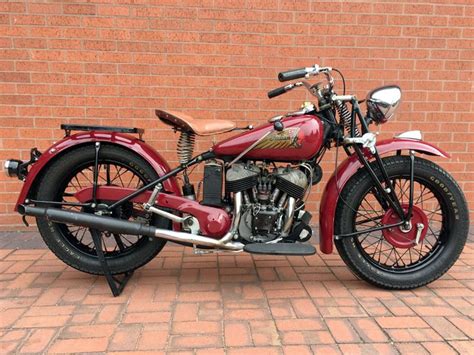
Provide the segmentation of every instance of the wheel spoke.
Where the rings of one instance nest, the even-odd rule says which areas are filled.
[[[431,255],[437,247],[445,219],[439,200],[428,185],[416,180],[413,187],[414,192],[413,197],[414,205],[425,213],[428,223],[426,233],[419,244],[406,248],[401,248],[391,244],[384,236],[384,232],[380,231],[376,236],[375,231],[362,233],[355,239],[365,257],[371,260],[371,262],[391,270],[406,269],[417,265]],[[382,226],[382,220],[387,213],[380,204],[372,190],[368,190],[359,203],[358,207],[355,211],[353,225],[356,231]],[[409,202],[410,181],[408,177],[391,177],[394,193],[405,206]],[[409,242],[414,237],[407,234],[406,238]],[[402,236],[398,235],[398,239],[403,240]]]
[[[118,163],[107,161],[100,161],[97,167],[98,171],[98,180],[102,185],[128,187],[139,187],[145,184],[146,180],[128,166]],[[64,202],[77,202],[74,196],[76,192],[93,185],[91,179],[94,175],[94,161],[87,166],[78,167],[76,171],[72,172],[69,179],[60,190],[60,199]],[[126,251],[137,246],[143,240],[143,236],[126,236],[126,235],[103,232],[101,235],[101,243],[104,253],[107,257],[117,256]],[[67,224],[63,224],[63,228],[65,232],[65,237],[69,239],[74,246],[84,252],[96,256],[95,246],[89,232],[89,228]],[[147,215],[140,204],[130,202],[121,206],[118,210],[113,212],[113,217],[128,220],[149,223],[150,216]],[[64,206],[63,209],[89,213],[95,213],[90,207],[68,206]]]

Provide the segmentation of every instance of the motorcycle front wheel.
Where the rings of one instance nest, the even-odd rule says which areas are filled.
[[[42,178],[37,190],[37,199],[41,201],[73,202],[77,203],[74,194],[81,190],[93,186],[95,159],[95,146],[84,146],[66,153],[49,166]],[[52,222],[44,218],[37,218],[37,226],[45,242],[51,251],[64,262],[75,269],[92,274],[103,274],[103,270],[100,264],[90,230],[86,227]],[[98,185],[134,188],[139,188],[158,178],[157,173],[148,163],[131,151],[112,145],[103,144],[100,149],[98,163]],[[106,232],[100,232],[102,248],[110,270],[114,274],[132,271],[146,264],[158,254],[167,242],[161,239],[147,237]],[[147,212],[143,208],[141,204],[128,202],[112,211],[112,217],[119,219],[153,225],[157,227],[167,229],[171,227],[170,221]],[[62,209],[69,209],[76,212],[94,213],[94,209],[66,206]],[[107,204],[113,201],[96,201]]]
[[[388,289],[413,289],[427,284],[441,277],[455,263],[463,249],[468,235],[469,221],[468,207],[461,189],[450,175],[440,167],[432,162],[421,158],[415,158],[413,195],[414,207],[409,227],[395,227],[378,231],[362,233],[355,237],[345,237],[335,240],[336,247],[342,259],[358,277],[376,286]],[[338,204],[335,222],[336,236],[397,223],[401,220],[391,208],[383,207],[375,191],[374,183],[366,169],[362,169],[348,181],[341,194]],[[395,156],[382,159],[386,170],[396,194],[404,210],[408,211],[410,184],[410,158],[406,156]],[[381,180],[381,174],[377,167],[372,163],[374,171]]]

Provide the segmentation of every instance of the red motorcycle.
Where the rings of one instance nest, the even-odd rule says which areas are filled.
[[[315,85],[303,80],[269,91],[269,99],[299,87],[305,87],[316,99],[314,103],[305,102],[300,110],[271,118],[268,123],[258,127],[237,128],[233,121],[196,119],[179,112],[156,110],[157,117],[180,135],[176,145],[180,164],[172,170],[159,153],[143,141],[141,128],[64,125],[65,137],[42,153],[33,147],[30,161],[8,160],[4,166],[7,174],[25,181],[15,209],[24,216],[34,216],[41,234],[48,247],[69,266],[88,273],[112,275],[131,272],[147,263],[160,252],[168,240],[194,248],[196,253],[221,251],[279,255],[312,255],[317,250],[308,242],[313,232],[310,226],[311,214],[304,208],[310,189],[322,179],[321,159],[329,148],[336,149],[336,168],[325,188],[320,205],[319,219],[320,249],[322,253],[332,253],[334,243],[343,260],[357,276],[377,286],[390,289],[409,289],[424,285],[442,276],[459,257],[467,237],[469,222],[468,208],[462,191],[452,177],[438,165],[418,156],[422,154],[449,158],[448,153],[422,140],[420,131],[409,131],[387,140],[377,141],[377,135],[369,130],[370,123],[383,124],[392,118],[401,100],[401,89],[397,86],[384,86],[371,91],[363,101],[345,93],[345,79],[337,69],[315,66],[279,73],[279,81],[286,81],[320,75],[325,79]],[[236,130],[245,131],[214,145],[211,149],[194,157],[193,152],[195,136],[207,136]],[[196,164],[204,164],[204,175],[196,192],[188,176]],[[334,90],[334,72],[341,76],[344,93],[339,96]],[[348,157],[337,166],[339,147]],[[368,112],[364,116],[359,104],[365,100]]]

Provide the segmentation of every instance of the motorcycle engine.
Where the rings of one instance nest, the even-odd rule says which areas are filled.
[[[304,195],[309,184],[309,180],[306,174],[298,167],[290,167],[292,166],[274,168],[270,172],[264,165],[236,163],[226,172],[226,192],[242,192],[243,200],[242,213],[238,230],[243,242],[257,243],[266,242],[279,238],[294,237],[291,232],[295,229],[301,230],[301,228],[293,228],[301,215],[311,215],[299,208],[296,214],[297,207],[302,207]],[[307,224],[309,220],[306,216],[305,221],[305,232],[301,234],[306,237],[312,231]]]

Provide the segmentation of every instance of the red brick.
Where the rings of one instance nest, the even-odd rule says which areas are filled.
[[[470,319],[463,317],[448,317],[447,319],[471,339],[474,337],[474,322]]]
[[[121,305],[105,305],[101,312],[98,314],[96,322],[99,323],[111,323],[117,321],[119,318],[121,313],[122,307]]]
[[[387,329],[386,331],[390,338],[395,342],[413,342],[436,341],[440,341],[442,338],[433,329],[429,328],[409,328],[407,329]]]
[[[72,338],[94,338],[109,337],[113,334],[116,327],[115,325],[110,324],[108,325],[95,325],[73,326],[67,327],[61,332],[60,337],[65,339]]]
[[[341,344],[339,347],[343,354],[367,354],[371,353],[376,354],[387,354],[394,355],[399,353],[393,345],[389,344],[379,344],[375,343],[373,344]]]
[[[4,352],[5,353],[13,353],[18,344],[19,343],[15,342],[11,341],[13,342],[4,342],[0,343],[0,351]]]
[[[65,4],[64,7],[64,13],[67,14],[76,14],[91,15],[95,15],[96,13],[96,7],[95,5],[75,4]]]
[[[338,319],[326,319],[326,323],[330,331],[336,342],[341,343],[352,343],[361,342],[359,337],[348,320]]]
[[[337,345],[312,345],[311,348],[313,352],[313,353],[320,354],[318,353],[331,355],[336,354],[342,354],[339,349]]]
[[[173,348],[183,349],[192,348],[201,348],[206,347],[221,346],[222,342],[222,336],[212,335],[188,336],[178,335],[180,336],[171,336],[170,341],[170,347]]]
[[[292,354],[305,355],[309,355],[313,354],[310,347],[308,346],[299,346],[297,345],[293,346],[289,345],[287,346],[283,346],[282,349],[284,354],[286,355],[286,354],[290,355]]]
[[[73,313],[75,307],[73,306],[41,306],[39,307],[32,307],[28,309],[28,311],[23,315],[26,316],[48,316],[52,314],[59,315],[69,315]]]
[[[57,339],[53,344],[49,350],[49,352],[54,353],[67,353],[90,352],[103,352],[106,350],[108,342],[108,338],[96,338],[92,339],[88,339],[85,342],[84,339]]]
[[[188,303],[178,303],[176,306],[173,316],[173,320],[176,322],[177,321],[193,321],[197,320],[198,308],[198,304]]]
[[[287,290],[268,290],[267,289],[266,294],[269,299],[278,298],[290,298],[303,297],[307,297],[307,292],[303,289],[289,289]]]
[[[133,326],[131,327],[121,327],[117,329],[111,338],[110,342],[108,346],[108,350],[124,351],[129,350],[133,350],[137,347],[138,340],[141,334],[141,330],[139,326]]]
[[[227,354],[232,355],[275,355],[280,354],[279,349],[275,347],[253,347],[251,348],[233,348],[228,350]]]
[[[33,317],[24,317],[17,321],[14,326],[16,328],[32,328],[53,327],[59,327],[65,325],[68,320],[69,320],[70,316],[37,316]]]
[[[221,297],[220,293],[216,292],[181,292],[179,295],[179,301],[184,302],[193,302],[212,301],[216,301],[221,299]]]
[[[386,329],[397,328],[426,328],[430,326],[421,318],[419,317],[377,317],[376,320],[382,328]]]
[[[324,329],[322,322],[316,319],[291,319],[285,320],[275,320],[278,329],[281,331],[302,330],[319,330]]]
[[[401,354],[415,354],[413,353],[420,354],[428,354],[421,344],[417,343],[398,343],[400,344],[396,344],[397,349],[399,350]]]
[[[359,319],[351,319],[351,323],[357,332],[364,342],[387,342],[387,337],[374,320],[366,318],[361,318]]]
[[[0,327],[3,328],[7,328],[14,324],[26,310],[25,308],[10,308],[12,309],[7,309],[3,311],[2,310],[2,315],[0,318]]]
[[[425,321],[436,331],[440,334],[442,334],[443,338],[447,340],[462,340],[467,339],[466,335],[445,318],[443,317],[424,317]]]
[[[151,331],[144,331],[141,336],[138,345],[138,349],[143,350],[153,350],[155,351],[160,349],[164,349],[167,344],[168,336],[168,331],[158,331],[155,330]]]
[[[23,345],[20,351],[22,353],[41,353],[45,350],[49,343],[53,338],[56,333],[56,329],[35,329],[31,335]]]
[[[267,319],[271,318],[269,312],[265,309],[240,309],[236,310],[227,310],[225,313],[225,318],[229,320],[249,320],[256,319],[258,320],[263,319]]]
[[[152,323],[169,322],[171,316],[170,312],[154,312],[152,313],[129,313],[125,314],[122,323]]]
[[[440,353],[448,355],[453,355],[458,353],[447,343],[443,342],[423,342],[422,345],[427,349],[430,354],[440,354]]]
[[[282,343],[289,345],[299,345],[322,344],[331,344],[336,343],[330,332],[326,330],[320,331],[313,331],[286,331],[281,334]]]
[[[303,318],[318,317],[319,313],[316,307],[313,302],[309,299],[295,299],[291,301],[293,308],[298,318]]]
[[[340,317],[344,318],[349,317],[363,317],[367,315],[361,307],[343,306],[335,306],[333,307],[319,307],[319,310],[323,317]]]
[[[194,322],[174,322],[171,331],[172,334],[200,334],[217,333],[221,333],[221,326],[220,322],[206,321],[198,321]]]
[[[0,74],[0,81],[5,82],[30,82],[30,75],[27,73],[3,72],[1,73]]]
[[[463,354],[468,354],[472,352],[472,340],[469,340],[465,341],[450,341],[449,343],[458,353]]]
[[[201,355],[225,355],[226,353],[224,349],[220,348],[205,348],[201,349],[198,349],[194,352],[196,353],[190,352],[190,355],[192,354]],[[176,352],[180,354],[184,354],[186,353],[182,351]]]
[[[225,325],[224,339],[226,347],[247,346],[252,346],[252,340],[249,328],[246,322],[226,322]]]

